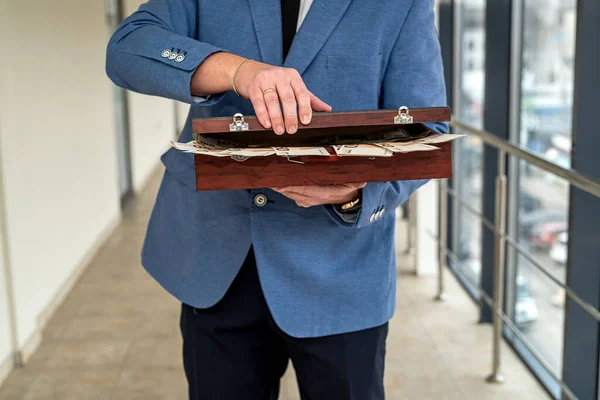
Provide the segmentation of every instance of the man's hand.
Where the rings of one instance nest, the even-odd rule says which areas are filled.
[[[307,125],[312,119],[312,112],[330,112],[332,108],[309,91],[297,70],[275,66],[255,61],[248,62],[241,66],[245,59],[236,55],[224,52],[219,52],[209,56],[194,73],[190,85],[191,93],[196,96],[205,96],[233,90],[233,80],[236,70],[235,86],[239,94],[252,102],[256,116],[261,124],[268,129],[272,128],[276,134],[283,135],[286,131],[290,134],[296,133],[300,123]]]
[[[305,125],[311,122],[313,111],[329,112],[332,108],[309,91],[299,73],[295,69],[279,67],[253,61],[244,66],[240,71],[236,79],[236,85],[241,96],[251,101],[256,115],[261,124],[266,128],[272,128],[277,135],[282,135],[286,132],[290,134],[296,133],[300,122]]]
[[[274,190],[295,201],[297,205],[306,208],[319,205],[330,204],[343,204],[355,200],[359,195],[359,190],[364,187],[367,183],[357,183],[353,184],[335,185],[320,186],[316,185],[306,186],[297,186],[278,188],[271,188]]]

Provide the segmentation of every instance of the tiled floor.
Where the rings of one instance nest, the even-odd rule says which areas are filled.
[[[65,400],[78,399],[151,400],[168,399],[181,400],[186,398],[186,384],[181,365],[178,323],[178,303],[158,287],[139,265],[139,251],[158,183],[156,178],[146,191],[132,202],[125,212],[124,220],[46,328],[42,345],[27,366],[12,373],[0,391],[0,400]],[[388,399],[544,399],[549,398],[507,347],[503,352],[504,371],[508,381],[503,385],[490,385],[483,382],[491,364],[491,327],[476,324],[476,308],[449,275],[447,280],[450,297],[446,303],[434,303],[435,279],[417,278],[409,274],[410,260],[399,255],[398,290],[398,311],[390,326],[385,384]],[[291,367],[282,384],[281,400],[299,399]]]

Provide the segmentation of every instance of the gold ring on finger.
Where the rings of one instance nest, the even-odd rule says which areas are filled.
[[[270,92],[277,92],[276,88],[269,88],[264,90],[263,91],[263,95],[265,95]]]

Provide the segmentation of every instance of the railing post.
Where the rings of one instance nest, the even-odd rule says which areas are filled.
[[[501,371],[501,347],[503,325],[501,315],[503,311],[504,295],[505,255],[506,245],[505,241],[506,225],[507,193],[506,160],[506,153],[502,150],[498,150],[498,175],[496,179],[495,202],[495,228],[494,265],[493,316],[493,358],[492,373],[485,379],[490,383],[503,383],[505,378]]]
[[[406,225],[406,237],[407,239],[406,248],[404,252],[405,255],[415,255],[415,242],[414,238],[416,225],[416,217],[415,200],[415,196],[411,196],[407,201],[406,206],[407,215],[404,216]]]
[[[447,211],[447,193],[446,189],[447,181],[444,179],[439,180],[438,201],[438,282],[438,290],[437,295],[435,298],[436,301],[445,301],[447,297],[445,290],[444,279],[444,268],[446,264],[447,229],[447,222],[448,218]]]

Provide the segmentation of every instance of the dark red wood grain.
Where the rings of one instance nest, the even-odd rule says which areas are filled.
[[[324,157],[315,156],[311,157],[293,158],[305,164],[292,163],[285,157],[276,156],[251,158],[240,163],[228,157],[216,157],[195,155],[197,190],[222,190],[245,189],[303,185],[319,185],[400,180],[450,178],[452,174],[451,142],[438,145],[441,150],[400,154],[396,154],[392,157],[379,157],[372,159],[364,157],[340,157],[336,156]]]
[[[398,109],[388,110],[356,111],[348,112],[315,113],[311,122],[308,126],[300,124],[299,131],[306,130],[313,128],[328,128],[350,126],[372,126],[393,125],[394,117],[398,115]],[[443,122],[451,121],[451,112],[449,107],[433,107],[431,108],[418,108],[410,109],[410,115],[413,117],[414,123]],[[195,119],[192,122],[192,131],[196,134],[223,133],[229,132],[229,126],[232,121],[232,117],[221,117],[223,118]],[[243,120],[248,123],[250,132],[255,131],[271,131],[260,124],[255,116],[247,116]]]

